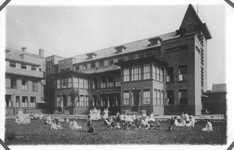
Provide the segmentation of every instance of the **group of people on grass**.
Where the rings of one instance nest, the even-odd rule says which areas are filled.
[[[122,113],[117,112],[115,119],[112,117],[108,115],[108,108],[107,108],[105,109],[104,110],[104,114],[102,117],[104,121],[104,124],[110,129],[131,129],[129,128],[142,129],[140,128],[151,129],[160,130],[161,128],[159,121],[157,118],[155,119],[153,111],[148,117],[144,112],[142,115],[138,115],[135,113],[133,113],[129,115]],[[51,126],[51,130],[54,129],[56,130],[64,128],[61,125],[61,123],[69,123],[69,129],[74,130],[82,130],[90,133],[94,132],[94,129],[92,125],[92,120],[100,120],[101,118],[100,111],[101,113],[100,108],[98,111],[95,107],[93,110],[90,110],[90,113],[87,119],[87,128],[88,129],[84,130],[83,127],[78,125],[74,117],[71,119],[67,118],[55,117],[52,115],[50,113],[44,121],[45,124],[49,124]],[[190,127],[195,127],[196,120],[195,119],[192,115],[189,115],[185,113],[182,113],[179,117],[175,116],[171,118],[169,130],[174,130],[176,126],[183,127],[183,126]],[[28,124],[32,121],[29,119],[42,119],[43,115],[42,113],[28,114],[24,114],[21,108],[18,112],[15,122],[15,123],[20,124]],[[209,131],[207,132],[213,131],[212,124],[209,120],[207,120],[206,125],[201,131]]]
[[[15,123],[20,124],[29,124],[31,121],[31,119],[42,119],[43,115],[42,113],[32,113],[32,112],[29,114],[24,114],[21,108],[20,108],[17,114],[15,121]]]
[[[147,116],[144,112],[142,115],[138,116],[137,117],[136,113],[132,113],[131,115],[127,115],[123,113],[121,114],[118,112],[117,112],[115,121],[111,116],[105,119],[104,118],[104,123],[106,124],[109,129],[131,129],[129,128],[142,129],[140,128],[153,129],[159,130],[161,129],[160,125],[159,120],[154,118],[154,114],[153,113],[149,116]]]

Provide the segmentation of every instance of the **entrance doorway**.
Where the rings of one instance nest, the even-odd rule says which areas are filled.
[[[139,109],[140,105],[139,104],[139,100],[140,90],[134,90],[132,91],[133,95],[133,102],[132,111],[138,111],[140,108]]]

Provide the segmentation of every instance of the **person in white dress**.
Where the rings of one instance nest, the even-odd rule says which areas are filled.
[[[24,114],[21,108],[18,112],[15,122],[15,123],[20,124],[29,124],[31,122],[30,117],[30,115],[28,114]]]
[[[154,114],[153,112],[152,112],[149,117],[149,121],[155,122],[153,121],[155,121]]]
[[[52,129],[57,130],[57,128],[58,130],[57,125],[54,120],[53,122],[52,120],[51,125],[51,130],[54,130]]]
[[[45,124],[51,124],[52,122],[52,115],[50,113],[45,121]]]
[[[106,108],[105,110],[104,108],[104,112],[103,119],[109,118],[108,117],[108,111],[109,113],[108,108]]]
[[[207,121],[205,128],[204,128],[200,131],[204,131],[209,132],[213,131],[212,123],[208,120]]]
[[[81,130],[82,128],[83,127],[79,126],[75,120],[76,119],[72,119],[72,121],[70,123],[70,129],[73,130],[73,129],[77,130]]]
[[[43,117],[43,115],[40,111],[39,116],[40,121]]]
[[[98,109],[97,114],[97,120],[100,120],[101,118],[101,113],[100,115],[101,111],[102,110]]]
[[[186,126],[190,127],[190,126],[194,127],[195,125],[196,120],[195,119],[192,115],[190,115],[190,119],[189,123],[186,124]]]
[[[95,119],[94,118],[93,114],[93,110],[91,108],[90,110],[90,114],[89,115],[91,120]]]
[[[94,107],[93,112],[93,120],[99,120],[97,118],[99,117],[97,116],[98,114],[97,115],[98,111],[96,108],[97,107]]]

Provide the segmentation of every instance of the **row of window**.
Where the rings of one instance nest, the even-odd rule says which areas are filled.
[[[59,95],[57,97],[56,106],[59,107],[63,107],[63,106],[67,107],[72,106],[72,104],[71,97],[69,96],[67,96],[67,101],[65,101],[64,97]],[[79,97],[76,97],[75,104],[75,106],[89,106],[89,100],[88,95],[79,95]],[[78,100],[79,98],[79,102]]]
[[[17,82],[17,78],[10,78],[10,79],[6,81],[6,88],[17,89],[18,89]],[[22,79],[21,82],[21,90],[24,91],[28,91],[28,83],[29,81],[25,79]],[[38,90],[38,81],[32,81],[32,90],[33,92],[37,92]]]
[[[153,98],[153,105],[163,105],[164,103],[164,91],[159,89],[154,89]],[[143,92],[142,103],[143,105],[147,105],[151,103],[151,94],[150,89],[144,89]],[[130,103],[130,93],[129,91],[124,91],[123,94],[123,105],[129,105]],[[133,93],[134,92],[130,92],[133,94],[131,95],[132,99],[132,106],[137,105],[134,99],[135,98],[138,97],[139,102],[141,98],[141,92],[139,92],[139,98],[138,95],[135,97]]]
[[[126,82],[131,81],[135,81],[142,80],[151,79],[151,65],[149,64],[145,64],[147,65],[143,65],[143,77],[142,74],[142,68],[139,64],[139,66],[135,66],[131,67],[131,71],[130,68],[124,68],[123,71],[123,81]],[[164,80],[164,74],[163,67],[159,66],[155,64],[153,66],[153,79],[158,81],[163,82]],[[131,74],[131,78],[130,80],[130,76]]]
[[[187,89],[182,89],[184,90],[179,90],[178,95],[178,104],[183,105],[189,104],[188,103],[188,96]],[[175,103],[174,98],[174,94],[173,90],[168,90],[167,93],[167,105],[174,105]]]
[[[182,65],[184,66],[179,66],[178,69],[178,81],[186,81],[187,79],[187,65]],[[168,67],[167,69],[167,73],[166,82],[173,82],[174,80],[174,73],[173,75],[174,68],[172,67]]]
[[[140,53],[138,53],[130,55],[117,58],[110,59],[108,60],[104,60],[106,61],[102,60],[97,62],[92,62],[88,64],[84,64],[76,66],[75,66],[74,70],[82,70],[98,67],[107,66],[115,63],[118,62],[129,60],[136,59],[144,57],[148,57],[154,55],[160,56],[161,55],[160,50],[153,50],[155,51],[151,51]],[[66,71],[65,69],[64,71]]]
[[[22,96],[22,100],[20,104],[20,101],[19,96],[16,96],[16,100],[14,104],[13,101],[12,102],[11,97],[5,99],[5,107],[17,107],[17,108],[21,107],[25,108],[27,107],[28,109],[28,107],[32,108],[36,107],[36,97],[30,97],[30,99],[29,101],[27,96]]]
[[[21,69],[25,69],[35,71],[37,71],[37,66],[29,65],[22,63],[20,63],[21,67]],[[15,68],[17,63],[15,62],[10,61],[9,64],[10,62],[9,66],[11,67],[14,67]],[[39,71],[42,71],[41,68],[38,68]]]
[[[119,87],[120,85],[120,78],[119,76],[111,77],[107,77],[103,76],[102,78],[101,76],[100,84],[97,83],[99,83],[97,78],[92,79],[91,81],[92,83],[91,82],[92,86],[92,89],[101,88],[115,87]]]
[[[57,79],[57,89],[66,88],[70,88],[74,87],[75,88],[79,88],[88,89],[88,79],[86,78],[76,77],[72,78],[71,77],[67,78]]]

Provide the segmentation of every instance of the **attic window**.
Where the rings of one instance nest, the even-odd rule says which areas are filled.
[[[117,53],[120,53],[124,51],[125,49],[126,51],[126,47],[124,46],[117,46],[119,47],[115,47]]]
[[[88,60],[89,59],[95,58],[97,54],[95,53],[90,53],[86,54],[88,56]]]
[[[161,43],[162,39],[159,37],[155,37],[157,38],[148,39],[148,40],[150,43],[149,47],[150,46],[157,45]]]

